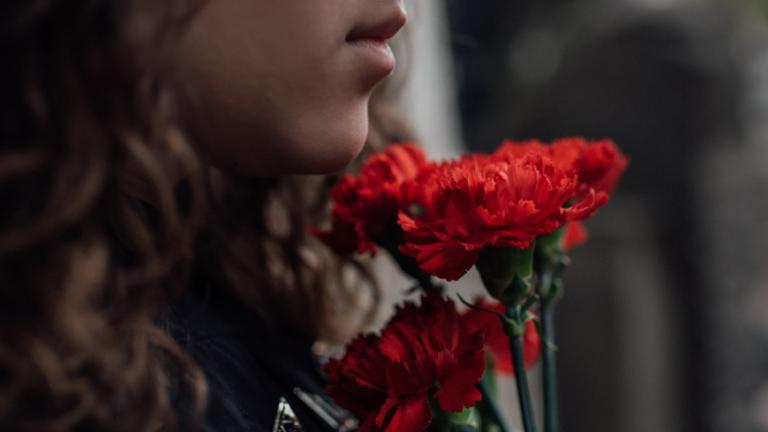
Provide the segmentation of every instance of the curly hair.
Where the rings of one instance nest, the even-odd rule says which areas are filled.
[[[0,180],[0,306],[0,431],[147,431],[180,429],[182,424],[201,424],[207,390],[202,372],[165,331],[163,317],[174,298],[186,289],[193,276],[217,281],[252,310],[270,321],[283,317],[289,324],[317,337],[332,337],[349,324],[333,324],[340,308],[360,310],[361,285],[371,288],[362,322],[369,317],[377,298],[376,286],[365,264],[333,257],[305,232],[306,225],[319,223],[326,211],[328,179],[313,177],[275,178],[237,178],[204,165],[179,127],[166,75],[171,52],[186,23],[201,6],[200,1],[112,0],[10,0],[0,4],[0,56],[5,60],[0,72]],[[408,138],[408,134],[383,103],[371,104],[372,128],[366,152],[388,142]],[[188,419],[180,419],[173,395],[185,394],[192,404]]]

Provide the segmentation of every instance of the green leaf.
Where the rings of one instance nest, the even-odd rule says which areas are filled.
[[[478,425],[478,421],[479,417],[475,407],[466,408],[462,411],[458,413],[446,413],[446,416],[453,426],[452,430],[474,430]],[[459,427],[469,427],[472,429],[456,429],[457,425]]]

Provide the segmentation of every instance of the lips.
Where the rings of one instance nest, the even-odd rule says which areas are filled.
[[[368,70],[366,74],[369,78],[369,83],[374,84],[388,75],[393,71],[396,65],[396,60],[388,42],[405,25],[407,18],[406,14],[399,1],[380,1],[368,3],[364,16],[360,17],[353,28],[348,32],[345,42],[359,53],[367,66],[360,70]]]
[[[402,7],[397,6],[381,14],[375,15],[357,24],[349,33],[346,38],[346,42],[374,41],[384,42],[396,35],[399,30],[404,26],[407,20],[407,16]]]

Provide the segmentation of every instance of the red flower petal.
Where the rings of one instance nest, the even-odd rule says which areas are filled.
[[[442,409],[448,412],[459,412],[467,407],[471,407],[482,398],[480,393],[475,386],[479,381],[485,369],[485,357],[481,348],[472,352],[463,359],[461,363],[462,367],[453,369],[453,371],[440,381],[441,386],[435,396],[439,402]]]
[[[430,424],[432,420],[432,416],[427,396],[424,394],[401,401],[387,400],[387,402],[376,419],[377,430],[388,432],[397,432],[410,431],[419,432],[425,430]]]
[[[579,222],[572,222],[567,224],[563,236],[563,249],[567,251],[586,242],[588,239],[588,233],[583,223]]]
[[[576,164],[579,173],[580,179],[598,191],[605,192],[608,194],[612,193],[621,176],[628,166],[628,160],[620,151],[611,140],[602,140],[590,144],[582,151]]]
[[[468,251],[461,245],[456,243],[432,243],[422,244],[408,243],[399,249],[404,253],[409,254],[415,257],[417,262],[423,270],[438,277],[451,281],[458,279],[466,273],[476,262],[480,250]]]
[[[327,391],[337,402],[359,417],[363,418],[373,409],[382,403],[387,396],[386,389],[387,378],[384,366],[385,362],[378,352],[376,345],[378,341],[375,336],[371,335],[357,338],[347,347],[347,355],[341,360],[332,359],[325,366],[325,370],[332,384],[328,386]]]
[[[374,240],[381,235],[386,226],[394,221],[397,215],[401,184],[415,177],[427,162],[426,157],[419,147],[410,143],[392,145],[381,153],[372,157],[363,164],[360,174],[356,176],[345,175],[332,190],[331,195],[333,203],[332,220],[332,227],[330,231],[322,231],[315,228],[311,232],[339,254],[348,254],[354,252],[375,254],[376,249]]]

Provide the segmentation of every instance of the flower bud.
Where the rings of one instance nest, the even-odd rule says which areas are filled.
[[[489,294],[508,306],[514,306],[522,304],[532,293],[533,263],[534,244],[529,248],[524,249],[512,248],[487,248],[480,252],[477,267],[485,287]]]

